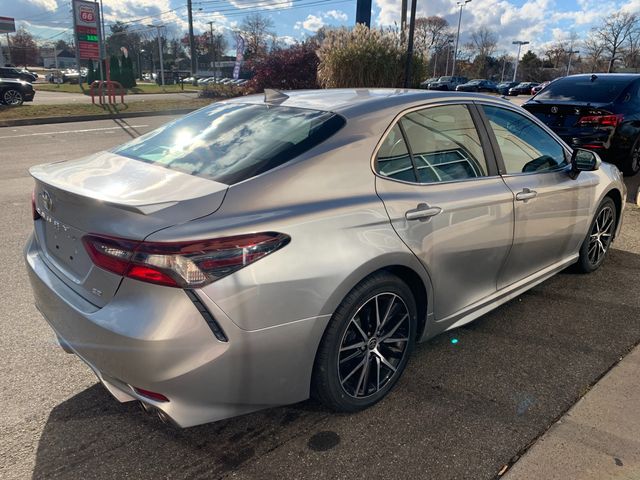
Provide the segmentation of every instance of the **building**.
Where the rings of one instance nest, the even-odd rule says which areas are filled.
[[[42,56],[43,66],[46,68],[55,68],[59,69],[76,68],[76,59],[75,55],[72,51],[65,49],[57,51],[57,55],[54,57],[54,49],[48,49],[42,52]]]

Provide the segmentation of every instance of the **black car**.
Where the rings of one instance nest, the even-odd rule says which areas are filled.
[[[540,84],[537,82],[522,82],[509,89],[508,95],[512,96],[516,96],[522,94],[531,95],[531,89]]]
[[[19,69],[14,67],[0,67],[0,78],[17,79],[32,83],[36,81],[37,77],[36,75],[26,70]]]
[[[27,101],[33,101],[35,94],[33,87],[30,83],[15,79],[0,78],[0,103],[11,106],[18,106]]]
[[[574,148],[586,148],[597,152],[604,160],[615,164],[627,175],[635,175],[640,169],[640,74],[585,74],[566,77],[556,80],[522,106],[552,129],[567,143]]]
[[[520,82],[502,82],[497,85],[497,92],[501,95],[508,95],[510,89],[518,85],[519,85]]]
[[[493,93],[497,92],[497,85],[492,81],[484,79],[474,79],[467,82],[456,87],[456,91],[479,92],[484,92]]]
[[[469,80],[465,77],[451,76],[443,76],[438,78],[438,80],[434,82],[430,82],[427,87],[427,89],[432,90],[439,90],[450,91],[455,90],[458,85],[466,83]]]

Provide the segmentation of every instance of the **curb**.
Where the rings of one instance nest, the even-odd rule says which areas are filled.
[[[60,117],[47,117],[18,119],[0,120],[0,127],[26,126],[31,125],[51,124],[77,122],[99,120],[114,120],[128,118],[169,115],[175,115],[186,114],[197,110],[197,108],[187,108],[185,109],[164,110],[156,111],[122,113],[114,115],[112,114],[104,114],[84,115]]]

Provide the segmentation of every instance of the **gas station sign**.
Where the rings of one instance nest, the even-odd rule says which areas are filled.
[[[78,58],[81,60],[100,60],[99,34],[99,10],[98,3],[84,0],[73,0],[74,22],[74,29],[78,51]]]

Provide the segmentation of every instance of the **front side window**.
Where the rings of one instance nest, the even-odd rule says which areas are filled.
[[[293,159],[327,139],[345,125],[345,120],[335,113],[297,108],[257,104],[219,103],[198,111],[114,149],[113,152],[126,157],[231,185],[268,171]]]
[[[472,179],[487,176],[488,172],[487,165],[480,140],[467,105],[451,105],[428,108],[407,114],[400,121],[405,133],[413,159],[420,183],[430,183]]]
[[[505,168],[507,174],[530,173],[549,171],[564,167],[568,163],[563,147],[552,136],[530,119],[523,115],[504,108],[489,106],[482,106],[497,140],[502,156]]]

